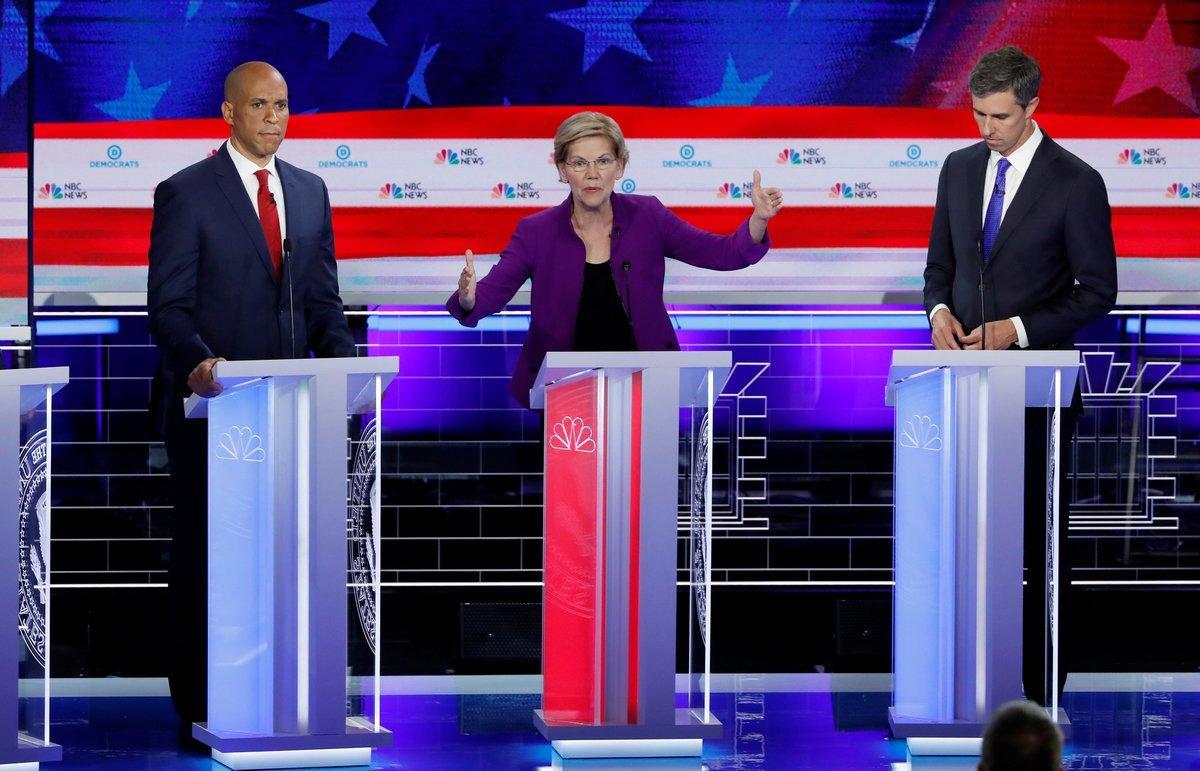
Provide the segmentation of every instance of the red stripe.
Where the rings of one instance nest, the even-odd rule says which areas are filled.
[[[0,239],[0,297],[10,298],[17,297],[26,297],[28,289],[28,267],[27,243],[26,239]]]
[[[618,121],[629,138],[753,138],[768,137],[875,138],[979,138],[970,110],[962,109],[847,107],[745,107],[667,108],[616,106],[595,106]],[[583,107],[558,106],[550,107],[476,107],[362,111],[292,116],[288,129],[289,138],[406,138],[423,139],[552,138],[559,122]],[[1079,115],[1038,114],[1039,123],[1057,138],[1195,138],[1200,136],[1200,118],[1155,118]],[[201,119],[78,123],[40,123],[35,126],[35,138],[135,139],[140,138],[227,138],[228,126],[217,117]]]
[[[602,723],[603,711],[596,713],[596,700],[604,680],[595,676],[604,649],[596,650],[597,635],[601,630],[603,606],[596,586],[604,586],[603,531],[598,529],[597,517],[602,490],[599,453],[562,451],[554,446],[555,426],[566,420],[569,425],[581,417],[593,426],[603,416],[597,386],[599,378],[595,375],[546,388],[545,401],[543,644],[543,705],[548,719],[587,724]]]
[[[342,260],[390,256],[460,255],[468,247],[479,253],[497,253],[504,247],[520,218],[538,210],[522,208],[461,208],[347,207],[334,210],[337,257]],[[102,209],[38,208],[34,215],[35,264],[123,266],[146,264],[152,211],[148,209]],[[770,226],[773,245],[778,248],[922,248],[927,245],[933,210],[929,207],[832,207],[797,207],[785,210]],[[1113,225],[1118,255],[1142,257],[1200,257],[1200,207],[1114,207]],[[719,234],[733,231],[747,216],[745,209],[709,207],[677,207],[672,210],[696,226]]]
[[[628,678],[627,682],[628,700],[627,721],[631,724],[638,724],[639,646],[640,548],[640,475],[642,432],[642,372],[632,374],[632,404],[630,479],[630,586],[628,626],[630,630],[628,656]]]
[[[27,168],[28,164],[28,157],[26,153],[0,153],[0,168]]]

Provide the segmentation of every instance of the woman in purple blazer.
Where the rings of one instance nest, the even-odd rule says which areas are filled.
[[[495,267],[477,284],[472,253],[468,250],[458,289],[445,304],[449,312],[464,325],[472,328],[482,318],[502,309],[528,278],[532,280],[530,329],[518,359],[509,390],[522,405],[529,406],[529,391],[546,352],[568,350],[678,350],[679,345],[663,301],[665,257],[714,270],[735,270],[758,262],[768,251],[767,222],[781,210],[782,198],[779,188],[762,188],[760,172],[754,171],[753,214],[733,233],[724,238],[693,227],[673,214],[656,197],[613,193],[614,185],[623,175],[629,155],[622,132],[613,119],[597,112],[580,112],[561,123],[554,140],[554,155],[561,181],[570,185],[571,193],[563,203],[522,219]]]

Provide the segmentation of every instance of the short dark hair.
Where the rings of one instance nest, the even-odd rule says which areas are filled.
[[[1060,730],[1041,707],[1029,701],[1014,701],[1000,707],[993,715],[983,735],[980,768],[989,771],[1057,771],[1061,768],[1063,740]]]
[[[977,97],[981,97],[1012,90],[1018,104],[1024,109],[1038,94],[1042,77],[1040,66],[1036,60],[1015,46],[1006,46],[986,54],[977,62],[970,74],[968,83],[971,94]]]

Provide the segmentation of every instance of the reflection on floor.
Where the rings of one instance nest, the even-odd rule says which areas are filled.
[[[727,728],[723,741],[706,743],[702,761],[561,761],[531,728],[530,713],[539,700],[535,694],[397,695],[383,697],[384,724],[396,734],[393,748],[376,753],[373,769],[470,770],[477,769],[588,769],[592,771],[692,771],[736,769],[788,769],[916,771],[923,769],[964,771],[975,768],[975,759],[907,759],[903,743],[887,738],[886,711],[890,696],[885,692],[787,692],[767,691],[713,694],[713,711]],[[1170,678],[1146,676],[1139,690],[1106,691],[1091,689],[1068,692],[1063,701],[1075,730],[1068,747],[1067,769],[1200,769],[1200,693],[1195,690],[1154,690],[1176,685]],[[198,751],[179,748],[169,700],[161,696],[77,697],[55,698],[52,715],[52,739],[64,746],[64,761],[44,766],[44,771],[83,769],[143,769],[161,771],[223,768]]]

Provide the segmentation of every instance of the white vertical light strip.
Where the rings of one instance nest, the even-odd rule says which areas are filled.
[[[938,598],[942,611],[938,618],[939,673],[938,696],[939,721],[952,722],[954,718],[955,676],[955,618],[957,613],[956,580],[956,538],[957,502],[956,477],[957,447],[953,443],[956,437],[956,417],[954,412],[956,382],[950,368],[942,369],[942,439],[940,519],[940,551],[939,590],[948,593]]]
[[[43,677],[43,742],[49,745],[50,717],[51,613],[51,563],[52,541],[51,543],[53,506],[52,487],[52,407],[53,389],[48,384],[45,388],[46,418],[46,491],[47,511],[45,532],[39,532],[40,537],[50,542],[50,546],[44,550],[45,561],[46,602],[44,624],[44,655],[45,667]]]
[[[296,409],[296,488],[295,492],[297,536],[297,715],[298,731],[307,734],[309,721],[309,620],[310,524],[309,516],[310,456],[310,408],[309,379],[301,378],[297,386]]]
[[[607,423],[606,385],[607,376],[602,369],[596,376],[597,401],[593,421],[596,427],[593,433],[597,439],[597,466],[596,551],[595,590],[594,601],[596,622],[594,626],[594,669],[593,674],[594,694],[593,699],[594,725],[603,724],[602,701],[604,684],[602,667],[603,659],[604,627],[608,620],[604,613],[605,608],[603,603],[606,560],[605,505],[607,454]]]
[[[711,631],[714,598],[711,590],[712,544],[712,497],[713,475],[713,442],[714,372],[711,368],[707,372],[707,403],[708,417],[706,433],[705,524],[705,571],[704,575],[706,603],[704,623],[705,655],[703,680],[704,698],[704,721],[707,722],[711,713],[710,693],[711,654],[713,642]]]
[[[1054,410],[1051,454],[1054,464],[1054,472],[1051,479],[1052,511],[1050,554],[1051,554],[1051,666],[1051,719],[1057,723],[1058,717],[1058,670],[1059,666],[1058,643],[1059,559],[1058,545],[1059,533],[1061,463],[1059,457],[1061,438],[1062,375],[1061,369],[1056,369],[1054,377]]]
[[[375,495],[370,496],[370,504],[372,520],[372,533],[375,564],[372,576],[375,606],[374,645],[375,654],[374,671],[373,719],[375,733],[381,729],[381,627],[382,615],[381,592],[381,550],[380,513],[382,492],[381,479],[382,448],[381,443],[382,403],[382,389],[381,376],[376,375],[374,379],[375,391],[375,428],[373,436],[375,457],[374,484]],[[373,505],[375,496],[380,496],[380,506]]]
[[[980,378],[977,407],[978,411],[977,472],[976,486],[977,496],[976,568],[975,673],[976,720],[984,720],[987,716],[987,664],[986,660],[987,644],[987,581],[988,473],[989,385],[987,368],[979,372]]]

